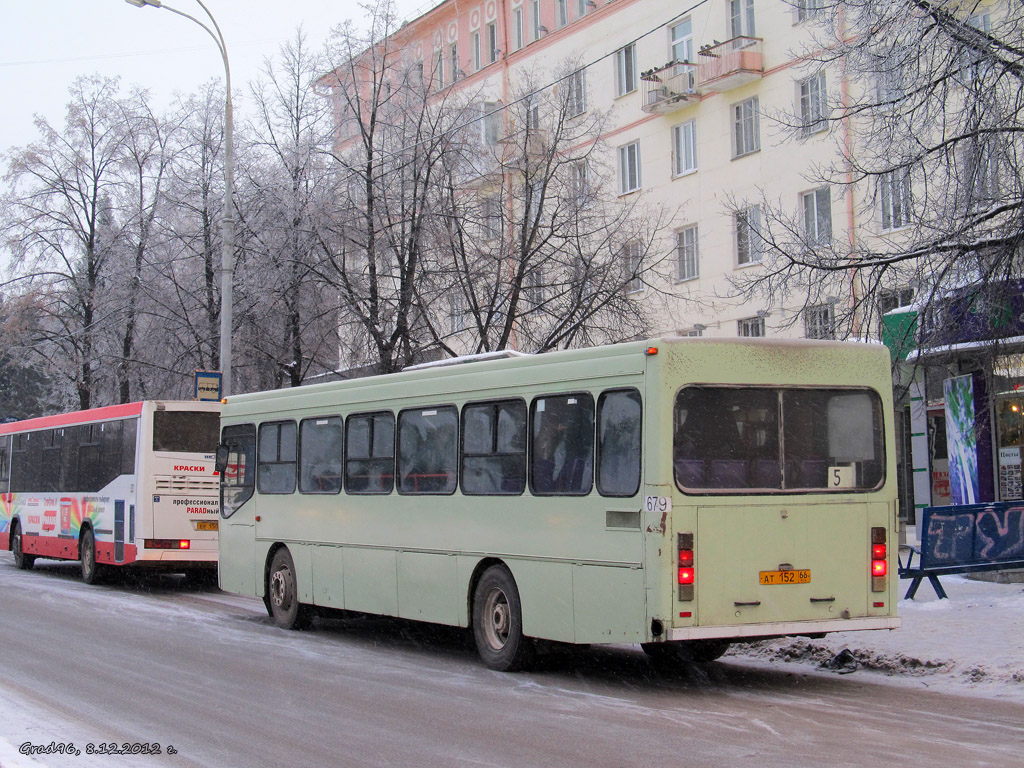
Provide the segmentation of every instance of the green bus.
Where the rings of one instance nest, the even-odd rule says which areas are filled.
[[[897,519],[892,397],[888,350],[878,344],[671,337],[595,348],[422,366],[394,374],[229,397],[222,409],[220,587],[229,592],[262,597],[276,624],[289,629],[307,626],[317,606],[472,628],[480,656],[491,669],[512,670],[527,665],[539,640],[573,644],[640,643],[647,654],[664,659],[712,660],[737,641],[899,627],[894,560]]]

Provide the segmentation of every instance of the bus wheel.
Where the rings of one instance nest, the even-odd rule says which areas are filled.
[[[300,630],[309,628],[312,618],[311,606],[299,603],[297,593],[297,585],[293,560],[287,548],[281,548],[273,556],[268,583],[269,601],[272,617],[280,628]]]
[[[82,533],[80,537],[79,555],[80,559],[81,576],[84,583],[92,585],[99,582],[101,575],[101,566],[97,564],[96,559],[95,537],[91,528],[87,528]]]
[[[641,644],[642,650],[656,663],[668,663],[691,662],[704,663],[716,660],[722,656],[729,648],[731,644],[728,640],[716,639],[707,640],[677,641]]]
[[[34,555],[24,554],[22,547],[22,537],[20,531],[20,526],[16,523],[13,528],[11,534],[10,545],[14,558],[14,562],[16,567],[23,570],[27,570],[33,567],[36,558]]]
[[[492,669],[503,671],[514,671],[524,668],[532,658],[534,649],[530,640],[523,635],[521,603],[519,594],[512,573],[503,565],[494,565],[484,572],[475,590],[473,604],[473,630],[478,653],[485,664]]]

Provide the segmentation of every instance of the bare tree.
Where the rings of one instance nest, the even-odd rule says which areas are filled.
[[[259,298],[241,320],[253,326],[245,331],[252,344],[245,345],[252,365],[266,368],[255,377],[261,385],[299,386],[308,373],[334,369],[337,357],[337,301],[331,299],[315,270],[317,243],[326,238],[328,207],[333,205],[335,175],[329,157],[333,129],[330,103],[316,92],[316,81],[324,72],[321,56],[311,51],[300,28],[292,40],[281,47],[278,58],[266,62],[261,78],[250,86],[255,113],[250,133],[255,161],[246,180],[254,199],[244,223],[250,240],[249,251],[239,279]]]
[[[422,303],[441,307],[425,317],[436,343],[448,354],[515,348],[534,352],[638,337],[650,329],[648,306],[635,300],[633,292],[660,284],[667,253],[658,250],[658,232],[671,223],[671,211],[641,203],[639,194],[626,201],[617,199],[614,168],[607,167],[610,151],[602,140],[608,115],[587,105],[586,71],[567,63],[554,85],[524,76],[509,105],[479,100],[480,116],[463,131],[460,151],[446,154],[433,242],[437,262],[424,289],[432,291]]]
[[[800,295],[807,307],[844,292],[849,298],[836,304],[836,323],[856,336],[871,328],[880,313],[915,292],[927,329],[938,332],[958,320],[947,316],[937,323],[933,315],[951,291],[975,293],[991,302],[1001,287],[1018,292],[1024,231],[1024,176],[1021,172],[1020,112],[1024,106],[1024,9],[1018,4],[953,4],[916,0],[847,0],[823,3],[794,3],[799,14],[815,27],[814,38],[799,55],[804,67],[797,110],[773,116],[792,140],[819,141],[821,129],[829,129],[836,145],[833,160],[813,169],[808,177],[848,203],[860,224],[846,237],[832,237],[815,222],[814,200],[795,213],[785,203],[765,197],[758,236],[764,240],[764,271],[744,274],[738,289],[780,303]]]
[[[44,317],[34,351],[45,358],[51,369],[72,385],[79,408],[91,407],[102,379],[104,336],[118,310],[104,295],[122,237],[114,217],[113,202],[120,192],[119,164],[124,160],[125,130],[123,115],[118,107],[118,81],[97,77],[82,77],[71,86],[64,130],[55,129],[42,117],[35,122],[41,139],[12,155],[6,178],[11,191],[6,201],[5,237],[17,263],[36,286]]]

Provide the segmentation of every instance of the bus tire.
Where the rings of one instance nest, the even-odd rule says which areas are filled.
[[[37,556],[25,554],[22,548],[23,544],[19,524],[15,523],[12,529],[10,541],[10,547],[14,557],[15,566],[19,569],[24,570],[30,570],[33,566]]]
[[[717,660],[728,650],[731,644],[728,640],[720,639],[705,639],[707,640],[673,641],[641,644],[642,649],[654,663],[667,664],[674,664],[684,662],[706,663]]]
[[[534,647],[531,640],[525,637],[522,630],[522,613],[520,597],[514,578],[505,565],[493,565],[484,572],[475,589],[473,603],[473,632],[478,652],[485,665],[492,669],[500,671],[515,671],[523,669],[533,657]]]
[[[288,549],[283,547],[276,551],[272,559],[267,588],[270,611],[275,623],[282,628],[292,630],[303,630],[310,626],[312,619],[312,608],[298,601],[296,573],[293,560]]]
[[[86,528],[80,533],[79,556],[82,582],[91,585],[99,583],[102,575],[102,568],[96,561],[95,537],[92,528]]]

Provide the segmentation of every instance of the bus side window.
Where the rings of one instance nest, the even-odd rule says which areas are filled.
[[[531,492],[537,495],[587,495],[593,484],[594,423],[594,399],[589,393],[575,394],[537,397],[531,403],[531,463],[530,480]]]
[[[461,471],[462,493],[469,495],[520,495],[525,490],[526,476],[526,404],[521,400],[469,404],[464,407],[462,418],[462,456]]]
[[[451,494],[456,490],[458,454],[458,413],[454,406],[401,410],[398,421],[398,492],[406,494]]]
[[[64,430],[59,427],[39,433],[43,440],[41,451],[40,485],[38,489],[46,493],[57,493],[61,487],[61,479],[60,475],[61,465],[60,457]]]
[[[640,485],[641,453],[641,426],[642,406],[639,391],[631,390],[604,391],[598,400],[598,461],[597,484],[599,492],[604,496],[629,497],[636,494]]]
[[[135,474],[136,447],[137,437],[138,417],[123,420],[122,425],[121,456],[121,474]]]
[[[257,488],[261,494],[289,494],[295,492],[296,482],[296,426],[294,421],[262,423],[259,428],[257,459]]]
[[[254,486],[256,442],[256,430],[253,424],[225,426],[222,436],[222,443],[229,448],[227,464],[221,478],[221,508],[223,517],[228,518],[247,501],[251,498],[254,492]]]
[[[25,433],[14,436],[12,448],[12,464],[10,484],[11,492],[19,492],[38,491],[41,480],[42,440],[38,433]]]
[[[336,494],[340,492],[342,484],[342,464],[343,458],[342,443],[343,423],[340,417],[316,418],[300,421],[299,434],[299,489],[302,494]]]
[[[5,493],[9,492],[10,467],[10,458],[11,436],[0,436],[0,493]]]
[[[393,488],[394,476],[394,438],[395,424],[393,412],[388,411],[351,415],[346,420],[345,445],[345,490],[351,494],[390,494]]]

